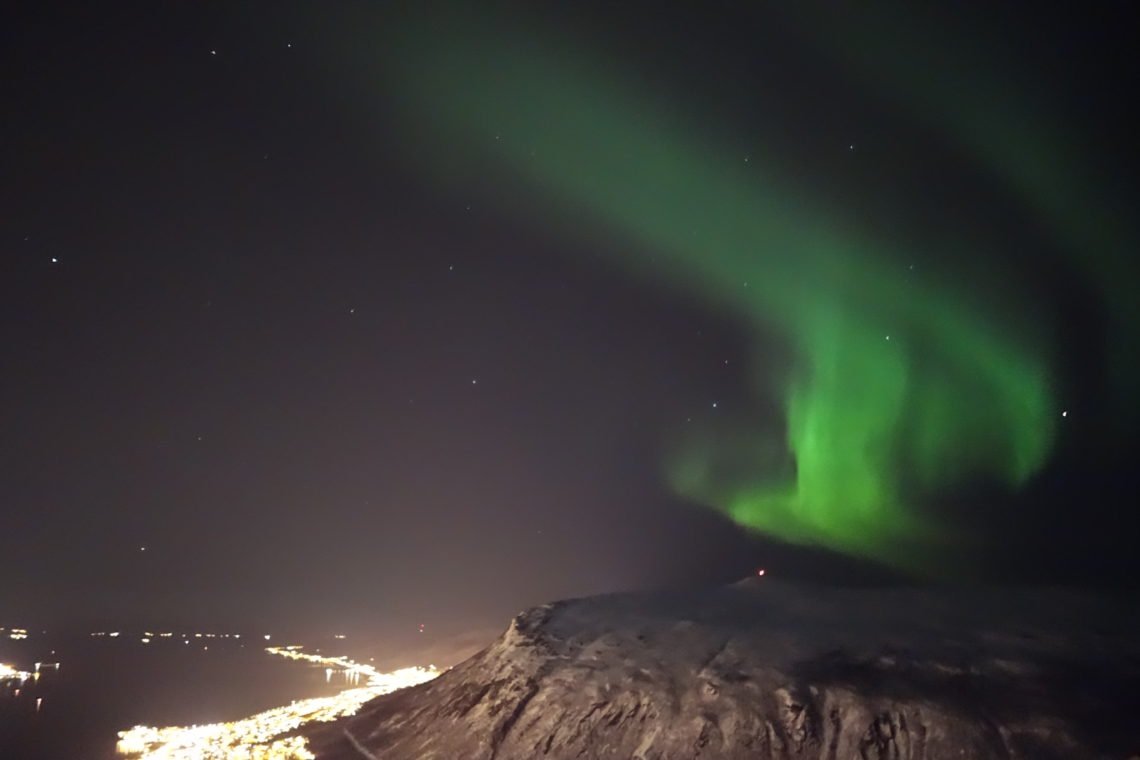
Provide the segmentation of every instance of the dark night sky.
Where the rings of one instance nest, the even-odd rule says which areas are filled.
[[[885,571],[821,550],[781,545],[673,494],[661,474],[665,430],[694,415],[767,412],[752,396],[748,329],[707,302],[607,266],[605,249],[622,243],[580,236],[500,197],[502,178],[490,172],[458,194],[410,159],[383,88],[360,84],[385,73],[360,69],[364,19],[386,28],[401,21],[380,5],[164,3],[57,10],[38,4],[3,25],[0,215],[0,497],[4,559],[0,612],[12,622],[96,618],[294,623],[319,619],[413,621],[519,608],[551,598],[635,587],[729,581],[762,564],[792,578],[879,578]],[[863,212],[888,201],[893,234],[977,224],[1058,318],[1054,351],[1065,402],[1085,411],[1061,431],[1046,468],[1019,495],[967,481],[942,506],[983,545],[977,560],[982,578],[1115,583],[1136,566],[1129,516],[1133,432],[1110,423],[1126,414],[1103,393],[1106,307],[1038,252],[1044,232],[1024,230],[1010,200],[987,202],[995,181],[978,168],[942,169],[956,161],[944,143],[900,116],[874,91],[803,43],[812,22],[782,20],[801,34],[785,34],[741,5],[700,4],[700,13],[598,3],[552,6],[524,23],[558,29],[587,53],[618,58],[677,111],[726,137],[747,132],[773,106],[789,115],[777,131],[784,167],[809,179],[828,202]],[[1136,88],[1135,29],[1123,3],[1102,3],[1088,17],[1009,8],[957,18],[979,46],[993,45],[1031,74],[1030,86],[1077,126],[1082,155],[1122,210],[1135,204],[1135,135],[1125,115]],[[768,82],[764,107],[747,99],[755,77]],[[1135,240],[1136,222],[1125,214],[1124,246]],[[514,15],[499,5],[488,23]]]

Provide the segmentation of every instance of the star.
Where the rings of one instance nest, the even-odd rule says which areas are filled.
[[[714,409],[718,407],[718,403],[714,401],[713,403],[712,401],[712,406]]]
[[[1061,416],[1063,417],[1067,417],[1067,410],[1063,411],[1062,410]]]
[[[146,551],[146,547],[145,546],[141,546],[139,549],[140,552],[144,552]]]
[[[854,151],[855,147],[854,144],[850,144],[849,147],[849,151]]]
[[[210,51],[211,55],[216,56],[216,50],[212,50]]]
[[[890,339],[890,335],[886,335],[885,338],[888,342]]]
[[[58,263],[58,258],[54,257],[51,258],[51,263],[54,263],[52,264]]]
[[[472,386],[473,385],[477,384],[477,379],[472,379],[471,382]]]

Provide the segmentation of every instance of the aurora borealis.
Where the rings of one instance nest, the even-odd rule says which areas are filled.
[[[500,206],[600,250],[611,268],[702,304],[756,336],[749,376],[757,408],[776,407],[781,417],[723,413],[670,432],[663,470],[678,494],[721,511],[740,524],[793,543],[818,545],[920,573],[935,572],[961,536],[925,505],[979,479],[1016,490],[1047,463],[1062,415],[1053,316],[1030,282],[1001,260],[1001,238],[930,231],[907,246],[865,223],[800,177],[779,141],[742,146],[709,109],[665,100],[619,64],[540,29],[502,31],[472,18],[426,27],[408,24],[392,48],[384,86],[395,98],[409,144],[437,182],[453,190],[488,172],[496,178]],[[945,128],[978,166],[1008,180],[1013,193],[1080,239],[1081,227],[1052,213],[1065,203],[1063,169],[1047,168],[1048,128],[1028,130],[1023,113],[987,110],[986,95],[1004,104],[1004,95],[963,87],[976,101],[963,108],[913,85],[924,64],[901,65],[916,50],[903,49],[892,63],[873,62],[897,76],[881,85],[884,100],[899,104],[902,119],[917,111],[943,124],[936,105],[951,115]],[[866,48],[835,45],[837,58]],[[868,63],[868,77],[882,73]]]
[[[501,634],[521,609],[624,591],[677,592],[713,612],[736,585],[785,596],[806,614],[830,598],[842,618],[847,589],[940,587],[914,599],[992,588],[995,611],[1022,586],[1065,587],[1043,616],[1082,617],[1084,591],[1134,597],[1140,574],[1135,504],[1140,503],[1140,152],[1133,101],[1140,86],[1137,4],[577,1],[274,2],[22,4],[5,18],[0,237],[0,491],[7,572],[0,600],[0,660],[29,673],[36,662],[61,661],[68,700],[42,699],[53,678],[1,699],[0,757],[105,756],[128,725],[212,726],[306,694],[193,638],[166,653],[161,632],[227,630],[337,649],[383,671],[424,663],[457,664]],[[128,636],[89,637],[90,631],[135,632],[146,668],[120,668]],[[887,617],[922,624],[932,608],[902,604]],[[806,682],[831,683],[828,655]],[[1103,637],[1085,620],[1078,649]]]
[[[206,625],[274,630],[301,620],[411,642],[488,626],[536,603],[625,589],[728,584],[763,567],[766,581],[850,585],[934,582],[1120,585],[1140,577],[1132,504],[1140,502],[1139,302],[1140,158],[1130,100],[1140,84],[1131,6],[796,4],[576,0],[547,3],[152,3],[145,9],[29,4],[7,23],[4,218],[1,482],[13,582],[0,589],[0,605],[19,626]]]

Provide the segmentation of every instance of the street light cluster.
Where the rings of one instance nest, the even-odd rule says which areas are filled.
[[[160,728],[141,726],[119,732],[118,753],[140,760],[228,760],[236,757],[245,760],[309,760],[315,756],[309,751],[304,737],[287,735],[306,723],[330,721],[353,714],[366,702],[377,696],[431,680],[439,674],[438,669],[414,667],[383,673],[344,657],[324,657],[301,652],[299,647],[270,647],[265,651],[278,656],[342,669],[354,679],[367,678],[367,685],[343,691],[333,696],[301,700],[236,721],[198,726]]]

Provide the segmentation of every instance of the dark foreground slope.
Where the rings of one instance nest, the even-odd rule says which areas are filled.
[[[898,760],[949,758],[1128,758],[1140,752],[1140,649],[1137,614],[1131,604],[1058,591],[846,590],[784,585],[758,579],[698,595],[617,595],[560,602],[521,613],[493,645],[428,684],[377,699],[352,718],[322,727],[309,736],[319,758],[405,760],[576,758],[667,760],[690,758],[888,758]]]

